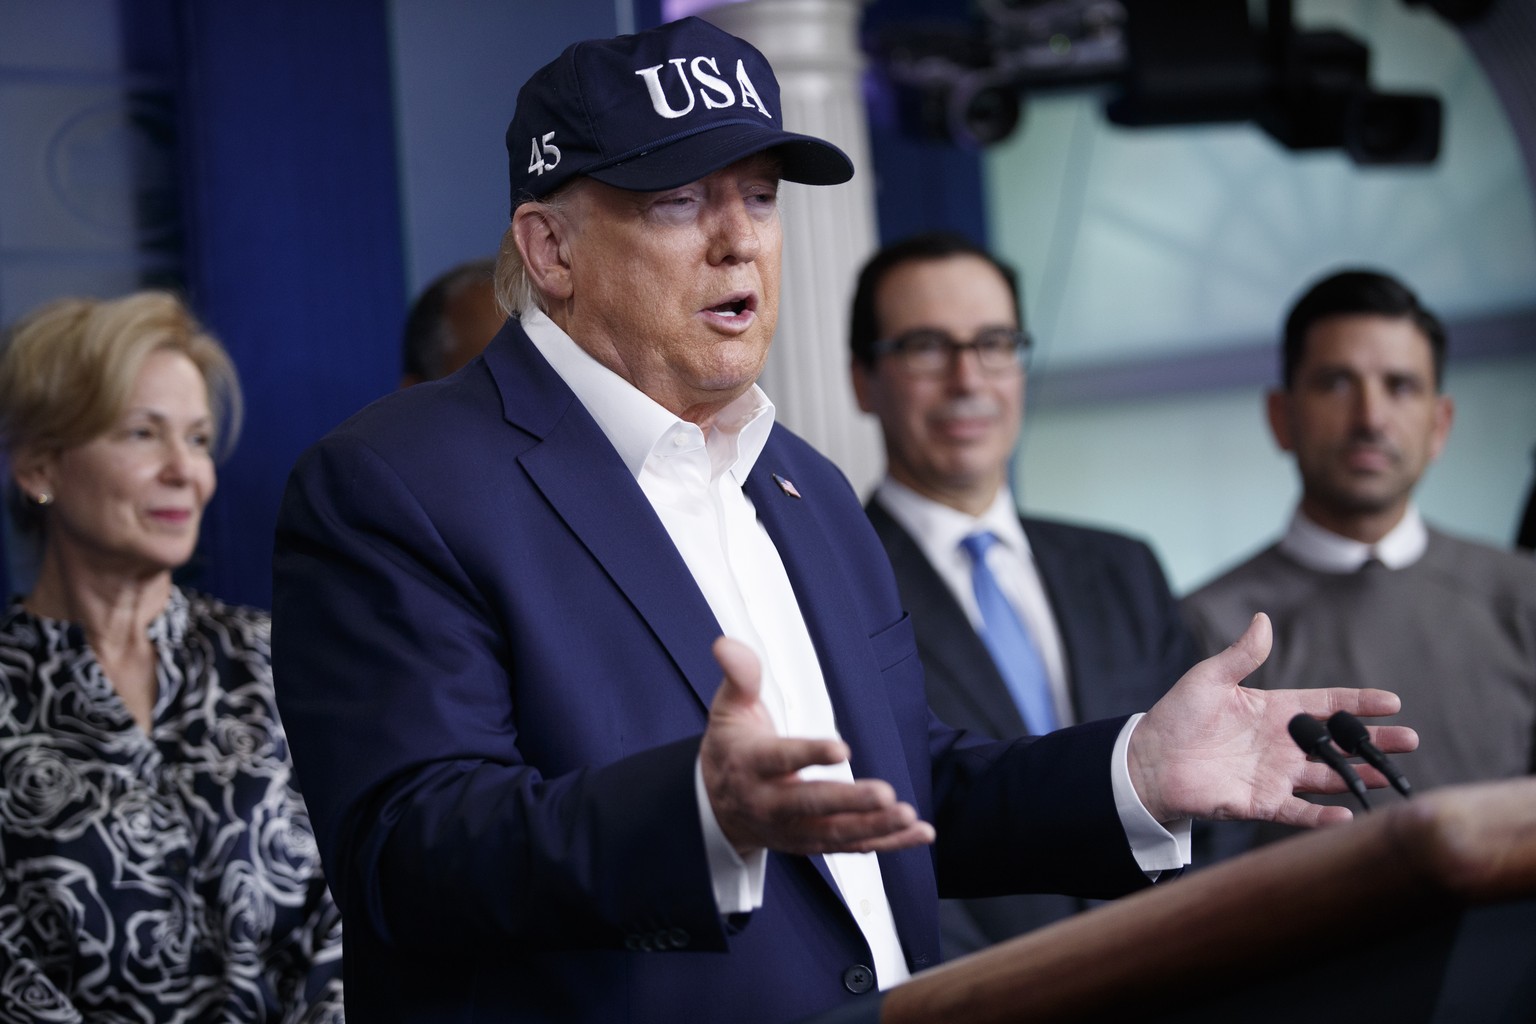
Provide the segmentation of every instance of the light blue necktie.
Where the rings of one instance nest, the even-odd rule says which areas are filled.
[[[961,544],[971,558],[973,566],[973,587],[983,620],[982,637],[1011,693],[1031,735],[1043,735],[1058,727],[1047,674],[1039,652],[1014,608],[1004,595],[986,562],[986,552],[999,541],[991,532],[982,532],[965,537]]]

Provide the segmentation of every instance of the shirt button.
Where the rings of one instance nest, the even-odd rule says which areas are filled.
[[[861,914],[868,916],[870,914],[872,909],[870,901],[867,899],[861,899],[859,907]]]
[[[854,994],[865,994],[874,987],[875,981],[874,972],[867,966],[859,964],[849,967],[843,974],[842,979],[845,989]]]

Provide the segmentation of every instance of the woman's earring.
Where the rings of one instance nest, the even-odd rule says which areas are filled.
[[[39,492],[34,499],[37,506],[46,506],[52,503],[53,499],[52,495],[47,492]]]

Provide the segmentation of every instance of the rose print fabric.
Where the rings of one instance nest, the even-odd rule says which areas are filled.
[[[286,741],[277,717],[271,681],[269,617],[251,609],[229,607],[197,593],[177,591],[150,631],[159,656],[159,691],[150,735],[138,727],[106,678],[77,625],[34,617],[15,602],[0,623],[0,1022],[338,1022],[342,1020],[341,919],[322,877],[312,829],[294,780]]]

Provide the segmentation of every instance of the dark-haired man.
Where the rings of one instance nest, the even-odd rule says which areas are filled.
[[[773,420],[773,405],[756,385],[776,323],[780,265],[779,180],[839,184],[853,168],[834,145],[783,130],[774,74],[757,49],[695,18],[633,35],[575,44],[524,84],[509,130],[512,216],[497,268],[498,296],[517,314],[477,359],[442,383],[396,391],[353,417],[300,458],[285,494],[275,550],[274,678],[327,875],[345,922],[349,1021],[789,1022],[873,995],[938,960],[938,890],[1125,892],[1184,862],[1176,839],[1188,816],[1232,815],[1319,824],[1351,815],[1301,801],[1294,793],[1335,784],[1284,735],[1290,716],[1340,703],[1370,715],[1396,710],[1393,694],[1343,689],[1231,701],[1239,681],[1267,652],[1268,622],[1259,616],[1240,644],[1193,669],[1143,717],[1070,727],[1028,743],[997,744],[941,726],[926,708],[919,657],[883,551],[842,474]],[[1390,750],[1413,745],[1411,729],[1379,733]]]
[[[932,232],[893,243],[869,258],[857,282],[850,325],[851,371],[860,407],[880,420],[888,473],[865,508],[892,562],[902,599],[911,613],[931,707],[944,722],[1000,739],[1042,734],[1060,726],[1134,712],[1155,702],[1198,658],[1157,558],[1146,544],[1123,534],[1018,514],[1008,473],[1022,423],[1029,338],[1023,328],[1016,273],[992,254],[956,233]],[[1054,893],[943,901],[939,912],[945,958],[982,948],[1085,909],[1086,900]],[[999,642],[1012,615],[1021,627],[1016,649]],[[995,604],[986,589],[994,580],[1004,604]]]
[[[405,387],[447,376],[480,354],[507,318],[497,304],[493,282],[494,262],[491,258],[463,262],[441,273],[422,290],[409,311],[402,337],[402,372],[400,386]]]
[[[1275,653],[1249,679],[1249,686],[1272,687],[1331,686],[1342,679],[1391,683],[1422,737],[1422,748],[1401,764],[1414,787],[1423,788],[1528,773],[1536,750],[1536,563],[1511,552],[1453,537],[1424,523],[1412,493],[1430,463],[1440,455],[1452,425],[1454,403],[1442,389],[1447,338],[1440,320],[1400,281],[1373,270],[1344,270],[1317,281],[1295,302],[1284,327],[1281,388],[1268,394],[1268,420],[1277,444],[1294,456],[1301,483],[1301,500],[1282,539],[1188,596],[1183,607],[1208,650],[1219,649],[1239,634],[1254,611],[1264,610],[1275,624]],[[1261,838],[1277,833],[1265,825]]]

